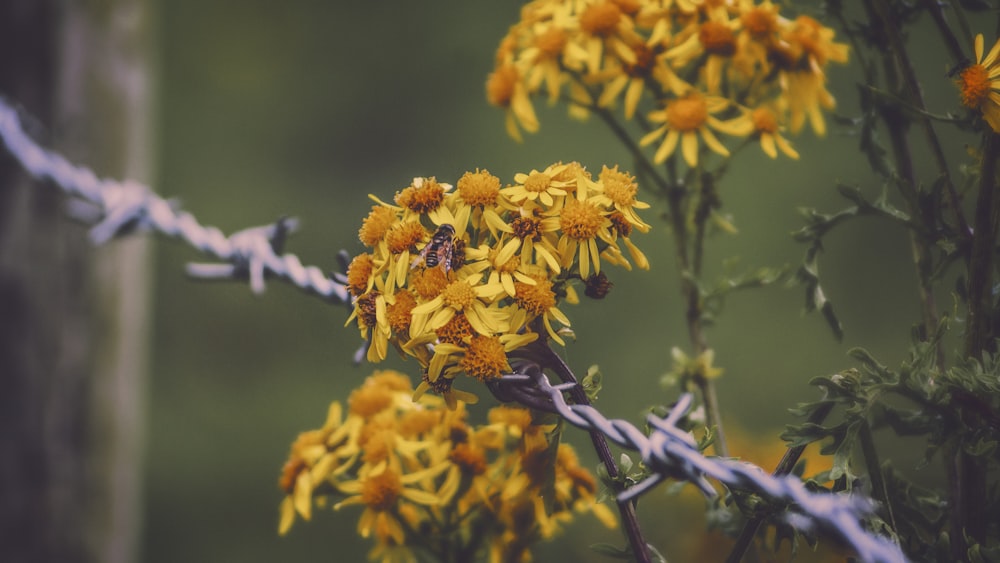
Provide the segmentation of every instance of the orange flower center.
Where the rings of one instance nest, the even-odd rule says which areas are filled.
[[[961,92],[962,103],[969,108],[979,108],[983,102],[987,101],[991,88],[991,83],[989,78],[987,69],[981,64],[976,64],[965,69],[960,75],[959,84]]]
[[[410,282],[409,286],[415,291],[420,298],[427,300],[432,299],[438,295],[446,288],[449,281],[446,272],[441,268],[430,268],[422,270],[415,270],[411,272]]]
[[[362,460],[369,465],[375,465],[384,460],[388,459],[390,454],[396,448],[395,430],[382,429],[371,434],[366,441],[364,445],[364,452],[362,456]]]
[[[426,236],[426,231],[417,221],[395,224],[389,231],[386,236],[386,241],[389,251],[394,254],[398,254],[415,247],[417,243],[423,240]]]
[[[823,38],[823,26],[816,20],[808,16],[799,16],[795,21],[794,27],[787,37],[791,43],[796,44],[809,56],[813,57],[818,64],[822,66],[826,64],[827,54],[826,43]]]
[[[500,179],[485,170],[480,171],[478,168],[475,173],[467,172],[457,181],[456,188],[461,199],[471,206],[480,205],[490,205],[496,202],[500,188]]]
[[[546,174],[539,172],[533,172],[524,182],[525,191],[537,193],[543,192],[549,188],[552,179]]]
[[[363,253],[355,257],[351,262],[347,270],[347,288],[353,296],[359,296],[367,290],[368,281],[374,270],[374,260],[371,254]]]
[[[476,298],[473,288],[466,281],[457,281],[448,285],[442,293],[442,298],[446,304],[459,311],[472,305]]]
[[[412,438],[431,431],[438,425],[441,417],[441,411],[429,410],[414,410],[408,411],[399,419],[398,428],[400,435],[407,438]]]
[[[405,334],[409,328],[412,317],[412,309],[416,306],[416,302],[415,298],[411,292],[406,290],[402,290],[394,294],[395,302],[387,307],[387,312],[388,322],[393,331],[398,334]]]
[[[536,279],[538,283],[534,285],[516,281],[515,286],[516,293],[515,299],[517,304],[531,315],[539,315],[544,313],[549,309],[555,306],[556,300],[554,292],[551,290],[552,284],[549,280],[544,278]]]
[[[708,117],[708,109],[706,101],[700,96],[696,95],[692,95],[687,97],[677,99],[670,101],[667,107],[667,122],[671,128],[683,132],[696,131],[704,125]]]
[[[393,391],[407,392],[412,391],[412,385],[408,376],[392,370],[377,371],[370,376],[366,382],[370,382],[370,384],[384,388]]]
[[[568,40],[566,34],[562,29],[555,27],[550,27],[547,31],[536,37],[535,42],[536,47],[540,50],[541,54],[540,58],[555,58],[561,54]]]
[[[760,6],[751,9],[742,15],[741,20],[744,28],[756,39],[762,39],[774,33],[777,29],[777,19],[774,11]]]
[[[368,477],[362,485],[361,494],[362,501],[370,508],[376,511],[386,511],[392,508],[401,494],[403,486],[400,478],[393,470],[387,469],[381,473]]]
[[[595,237],[604,220],[601,210],[594,205],[574,199],[569,199],[560,216],[560,227],[567,237],[577,240],[588,240]]]
[[[533,217],[518,217],[511,221],[510,225],[515,236],[523,240],[531,239],[538,242],[541,238],[541,221]]]
[[[369,418],[391,406],[393,399],[392,393],[384,388],[378,386],[368,385],[364,385],[354,390],[349,396],[348,403],[350,412],[363,418]]]
[[[481,475],[486,471],[487,465],[487,461],[485,455],[482,450],[467,443],[462,443],[455,446],[449,454],[449,460],[456,464],[462,471],[465,475]]]
[[[377,297],[381,294],[377,291],[373,291],[360,296],[357,300],[356,304],[358,311],[359,320],[364,327],[374,327],[377,323]]]
[[[712,21],[708,21],[701,25],[699,32],[699,39],[707,53],[726,56],[730,56],[736,51],[736,39],[731,29],[726,25],[720,22]]]
[[[395,211],[391,208],[379,205],[373,207],[370,213],[363,222],[359,232],[359,238],[362,243],[370,247],[377,245],[379,241],[383,238],[390,227],[396,219]]]
[[[395,198],[396,203],[418,213],[426,213],[438,208],[441,205],[445,191],[443,186],[438,183],[434,177],[424,179],[417,185],[410,186],[401,191]]]
[[[778,120],[774,112],[766,108],[756,108],[751,114],[751,119],[755,130],[761,133],[766,133],[773,134],[777,132],[779,128]]]
[[[497,68],[494,72],[489,75],[486,85],[486,92],[488,101],[493,105],[503,108],[508,108],[513,97],[515,88],[520,78],[519,73],[513,65],[505,65]]]
[[[611,2],[605,2],[605,3],[592,5],[586,8],[580,16],[580,27],[583,31],[592,35],[602,37],[610,35],[616,27],[621,17],[621,9],[615,4]]]
[[[456,345],[462,344],[464,338],[472,336],[475,332],[471,324],[463,313],[457,314],[447,323],[435,331],[440,341],[444,343],[448,343]]]
[[[604,186],[604,192],[607,197],[611,199],[614,204],[621,207],[627,207],[632,206],[635,202],[635,198],[638,188],[634,178],[629,174],[619,171],[617,166],[611,169],[604,167],[598,178]]]
[[[460,363],[460,367],[470,376],[475,377],[483,381],[499,377],[510,369],[504,349],[499,337],[477,335],[472,338],[463,358]]]

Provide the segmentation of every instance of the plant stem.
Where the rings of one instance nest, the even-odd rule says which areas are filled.
[[[642,534],[636,511],[634,502],[617,503],[625,532],[637,562],[642,563],[651,563],[651,557]],[[589,432],[594,447],[609,476],[613,480],[617,478],[620,473],[606,438],[602,433],[595,429]],[[578,383],[577,379],[572,371],[559,355],[549,347],[547,343],[543,343],[538,348],[543,355],[545,361],[544,365],[554,370],[563,383]],[[577,384],[571,388],[570,393],[571,398],[575,404],[589,406],[591,403],[582,386]]]
[[[997,160],[1000,155],[1000,138],[991,132],[984,137],[973,237],[969,261],[968,280],[968,304],[965,349],[966,357],[980,361],[986,353],[995,352],[994,334],[992,329],[994,252],[1000,221],[1000,198],[995,197],[997,166]],[[968,537],[981,544],[985,538],[988,519],[986,512],[986,470],[981,460],[956,446],[953,452],[952,465],[949,469],[952,502],[951,521],[952,556],[965,558],[967,549],[964,537]]]
[[[739,563],[745,555],[764,520],[764,515],[758,515],[747,521],[737,539],[735,544],[726,560],[726,563]],[[781,476],[790,474],[807,446],[808,444],[788,448],[774,471],[772,475]],[[807,420],[811,424],[821,424],[833,409],[834,403],[830,401],[823,404],[811,413]]]
[[[862,421],[859,433],[860,445],[872,487],[872,496],[883,504],[886,513],[887,521],[893,532],[898,534],[898,529],[892,504],[892,500],[889,496],[887,487],[870,427],[867,421]]]
[[[697,281],[701,275],[706,225],[712,209],[720,205],[714,186],[714,179],[711,174],[703,173],[699,175],[698,197],[693,216],[694,224],[694,236],[691,242],[691,254],[683,253],[684,262],[682,270],[690,273],[684,277],[682,289],[687,304],[686,315],[690,340],[696,357],[706,351],[708,347],[703,328],[703,304]],[[715,427],[715,441],[713,446],[717,455],[729,458],[729,451],[723,428],[717,394],[713,380],[703,377],[697,377],[695,381],[702,395],[708,425]],[[674,222],[675,228],[687,228],[682,222]],[[690,265],[686,262],[690,257]]]
[[[689,253],[689,243],[685,200],[688,192],[673,179],[660,175],[638,145],[609,110],[595,106],[588,108],[603,120],[615,135],[633,155],[638,165],[667,197],[670,213],[670,224],[674,235],[678,266],[681,277],[681,291],[686,307],[686,319],[690,341],[696,357],[708,348],[702,326],[702,304],[698,286],[696,281],[701,274],[705,229],[711,210],[720,204],[714,188],[714,181],[710,174],[701,174],[699,195],[694,213],[695,232]],[[713,381],[699,377],[696,382],[704,402],[708,424],[716,428],[715,452],[722,457],[728,457],[729,453],[722,424],[716,390]]]

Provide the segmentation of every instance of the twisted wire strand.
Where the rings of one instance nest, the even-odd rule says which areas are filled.
[[[860,560],[875,563],[898,563],[907,561],[899,547],[887,538],[866,531],[861,524],[862,518],[875,509],[873,502],[864,497],[810,492],[798,478],[791,476],[772,476],[753,464],[730,459],[708,458],[701,454],[693,437],[675,425],[693,404],[693,394],[683,393],[666,418],[649,415],[647,421],[652,431],[649,437],[626,420],[607,418],[590,405],[568,404],[563,393],[578,383],[552,385],[540,368],[530,364],[519,364],[522,373],[506,375],[493,383],[490,388],[501,400],[515,400],[532,407],[557,413],[569,423],[587,431],[596,430],[621,447],[636,451],[653,475],[619,494],[618,503],[630,502],[668,478],[691,482],[710,498],[718,496],[706,478],[711,478],[733,489],[753,492],[769,499],[787,504],[786,521],[794,527],[804,531],[822,530],[838,538],[853,549]]]
[[[188,275],[204,279],[248,279],[253,293],[264,292],[266,278],[270,276],[289,282],[332,303],[350,303],[350,298],[343,283],[329,277],[317,266],[306,266],[293,254],[280,254],[285,237],[296,227],[294,220],[283,218],[274,224],[248,228],[227,236],[217,227],[203,225],[192,215],[159,196],[148,187],[135,181],[100,178],[90,169],[72,164],[61,155],[42,147],[27,134],[17,110],[0,96],[0,137],[8,150],[31,176],[39,180],[49,180],[68,194],[92,207],[88,222],[96,223],[88,233],[94,244],[102,244],[113,238],[138,230],[151,230],[182,241],[224,262],[191,264],[187,268]]]

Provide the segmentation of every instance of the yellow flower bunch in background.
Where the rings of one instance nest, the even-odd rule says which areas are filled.
[[[533,133],[540,127],[530,97],[544,93],[552,103],[564,98],[570,105],[571,114],[582,117],[593,111],[607,111],[620,103],[626,120],[638,120],[647,132],[639,144],[657,146],[653,160],[659,164],[671,156],[679,145],[686,164],[697,166],[700,144],[725,157],[730,153],[717,134],[740,138],[757,137],[765,154],[776,159],[779,150],[791,159],[799,156],[781,133],[786,125],[795,134],[808,122],[816,134],[825,134],[823,111],[834,108],[835,100],[826,87],[825,67],[831,62],[846,63],[848,46],[834,41],[835,32],[807,15],[788,20],[770,0],[759,3],[748,0],[536,0],[523,7],[521,18],[499,45],[495,69],[486,83],[488,101],[507,111],[506,130],[518,140],[522,129]]]
[[[370,250],[353,258],[347,273],[347,286],[354,299],[354,311],[347,323],[355,321],[368,345],[367,360],[377,362],[386,358],[390,343],[403,354],[418,359],[425,373],[416,395],[431,390],[442,395],[453,409],[457,401],[476,402],[475,395],[451,388],[455,377],[462,373],[486,382],[510,371],[507,354],[538,339],[541,335],[563,344],[561,334],[571,323],[559,307],[560,301],[576,302],[578,298],[571,281],[583,282],[587,296],[602,297],[610,287],[601,263],[648,269],[647,257],[630,241],[633,229],[646,233],[650,228],[636,212],[649,206],[636,198],[638,186],[633,175],[605,166],[596,177],[575,161],[515,175],[513,184],[502,186],[500,179],[484,170],[466,173],[454,186],[429,178],[417,178],[389,203],[373,197],[376,203],[359,230],[359,238]]]
[[[428,396],[414,402],[409,378],[395,371],[380,371],[372,375],[348,397],[346,414],[339,401],[332,403],[323,427],[302,433],[293,444],[279,483],[286,495],[280,506],[280,533],[287,533],[297,516],[309,521],[314,507],[332,506],[336,511],[355,504],[363,507],[358,523],[357,533],[376,542],[369,558],[384,561],[417,561],[416,553],[421,551],[453,560],[471,561],[486,552],[495,563],[530,559],[530,546],[555,534],[579,512],[591,512],[610,528],[617,524],[611,510],[595,501],[596,480],[578,461],[573,449],[553,436],[554,425],[536,425],[527,409],[501,406],[490,410],[487,424],[473,427],[462,404],[450,410],[441,398]]]

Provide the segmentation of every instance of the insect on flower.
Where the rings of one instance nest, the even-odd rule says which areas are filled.
[[[430,241],[423,249],[411,264],[411,269],[416,267],[422,260],[427,268],[442,267],[446,273],[451,270],[455,244],[455,230],[453,226],[449,224],[441,224],[432,236]]]

